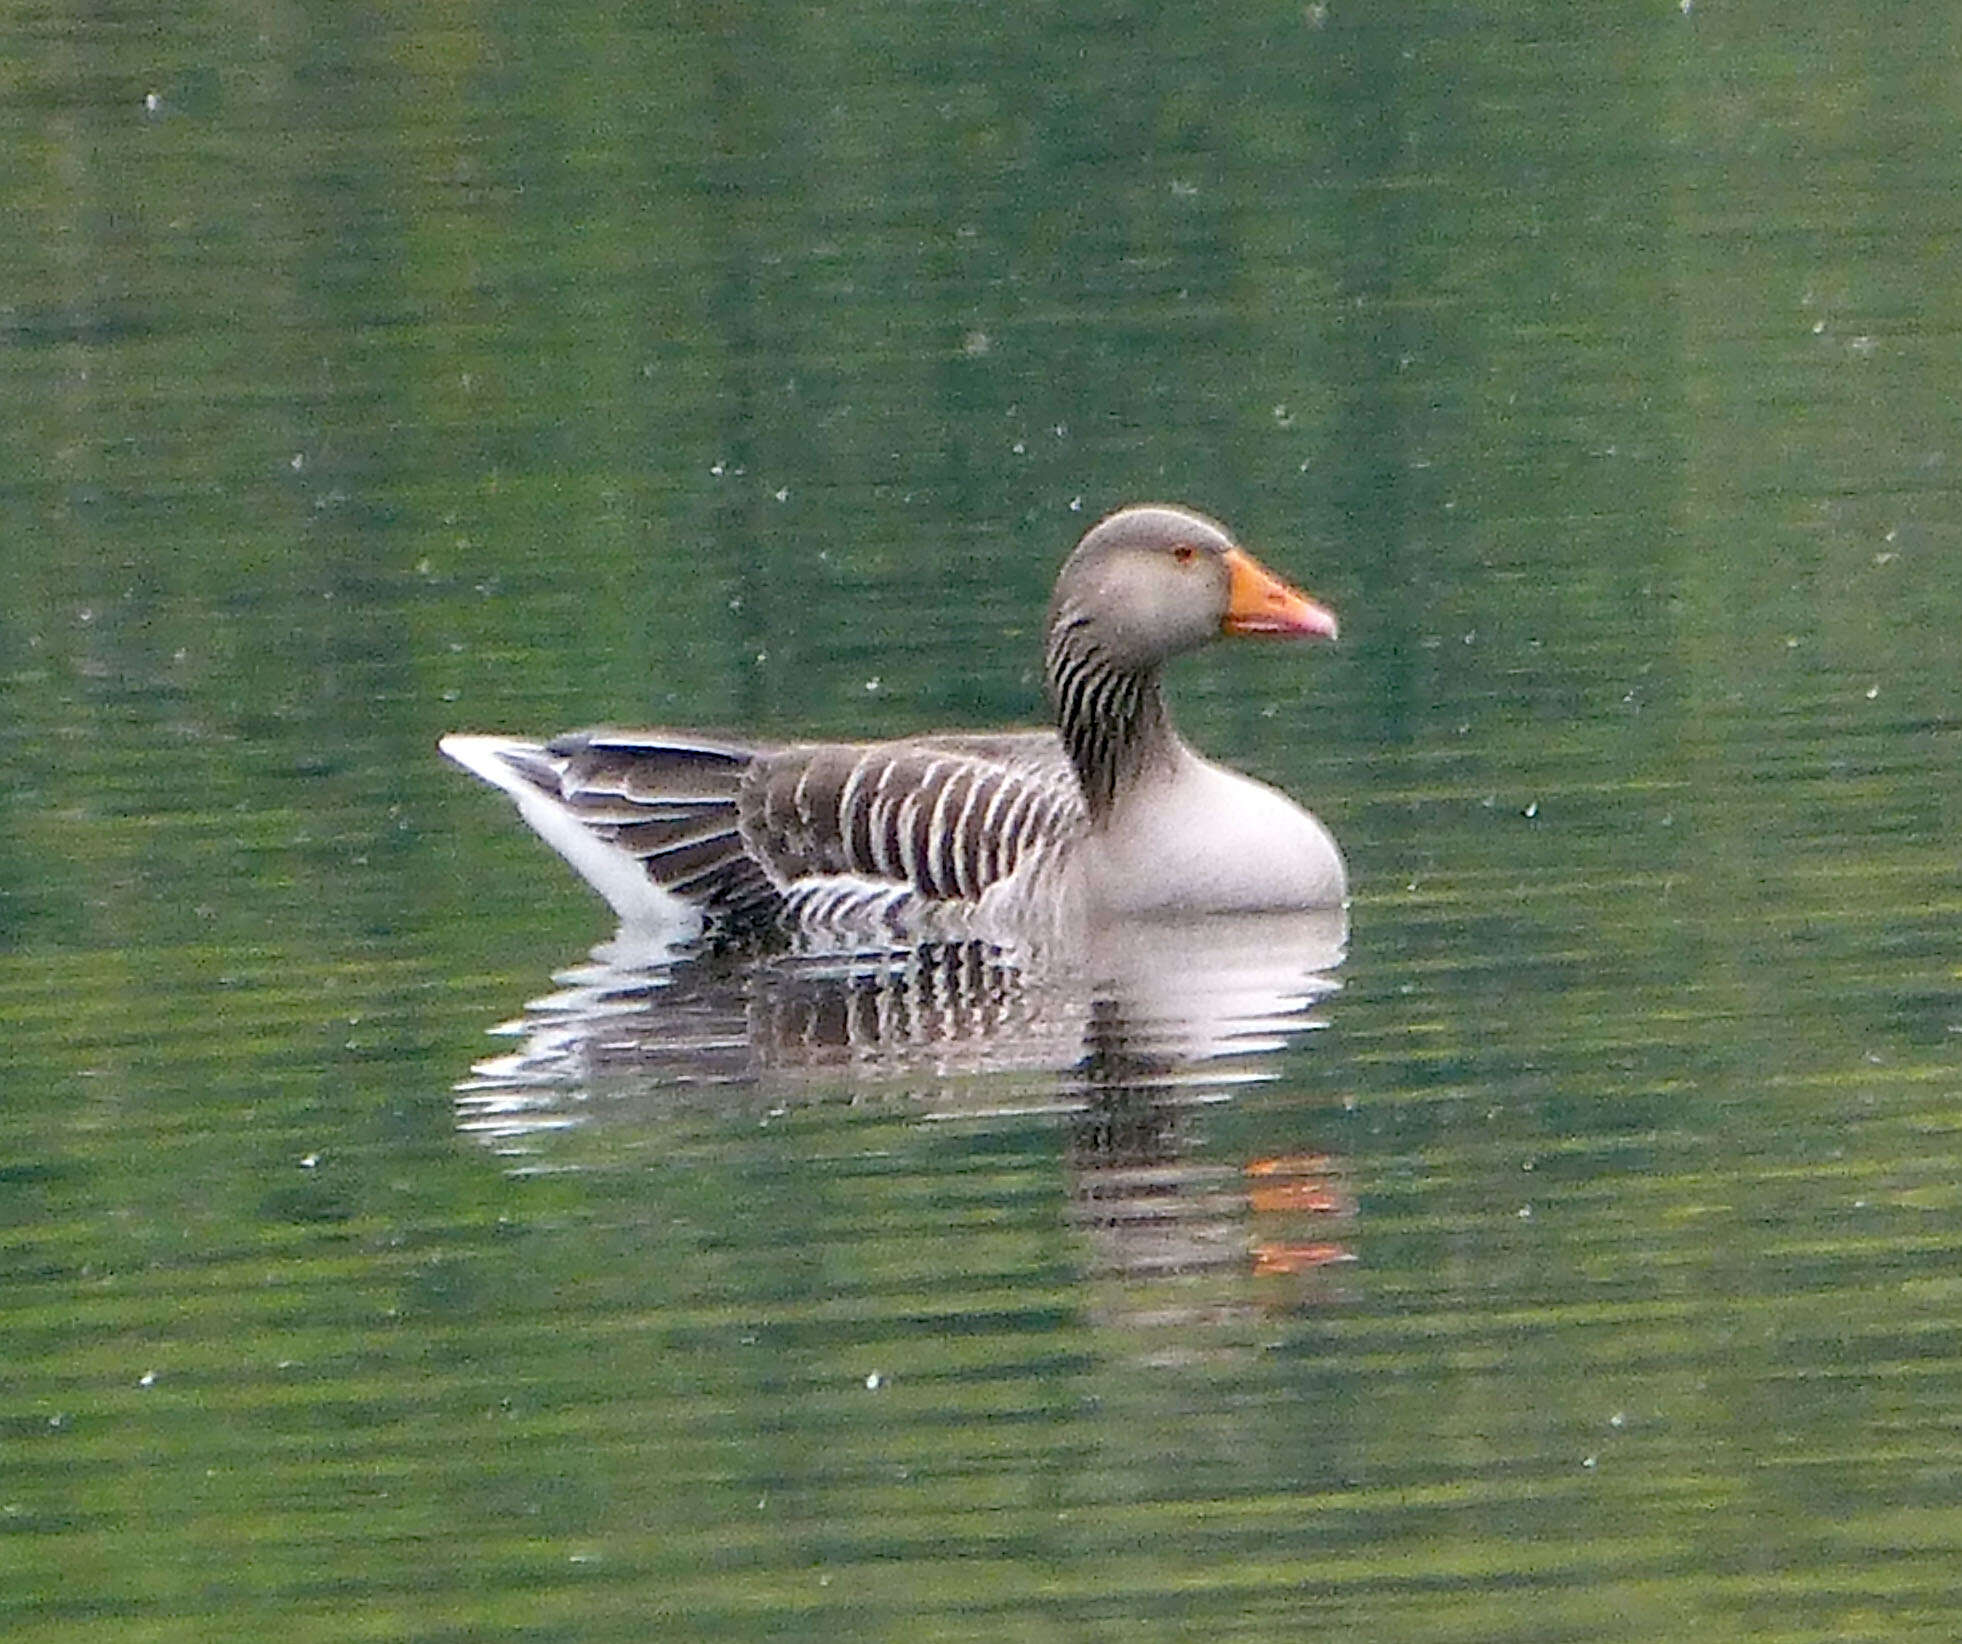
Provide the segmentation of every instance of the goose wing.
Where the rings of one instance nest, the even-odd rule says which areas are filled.
[[[744,779],[741,823],[753,853],[785,888],[807,880],[852,879],[936,902],[974,902],[1017,871],[1062,847],[1083,824],[1084,813],[1073,775],[1054,733],[952,734],[876,744],[794,744],[754,760]]]
[[[543,744],[497,737],[451,736],[441,744],[450,756],[516,798],[528,821],[627,917],[646,900],[648,882],[699,907],[725,931],[738,934],[805,925],[904,934],[923,911],[977,903],[992,887],[1061,850],[1086,821],[1079,791],[1058,740],[1052,732],[959,733],[872,744],[766,744],[678,731],[601,728],[570,733]]]

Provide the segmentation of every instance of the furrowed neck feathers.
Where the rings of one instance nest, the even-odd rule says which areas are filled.
[[[1097,641],[1094,618],[1067,602],[1057,609],[1050,625],[1045,652],[1045,681],[1064,747],[1073,765],[1093,824],[1103,822],[1136,781],[1153,763],[1170,762],[1176,739],[1155,665],[1127,668],[1117,663]]]

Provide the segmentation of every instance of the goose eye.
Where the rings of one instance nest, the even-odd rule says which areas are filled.
[[[1197,557],[1197,549],[1189,544],[1180,544],[1173,549],[1173,556],[1176,562],[1182,565],[1191,565]]]

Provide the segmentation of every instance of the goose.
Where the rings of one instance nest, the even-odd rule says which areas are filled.
[[[513,798],[526,822],[604,897],[627,928],[691,931],[730,941],[769,935],[837,945],[1018,938],[1046,928],[1089,928],[1138,917],[1286,912],[1343,907],[1348,879],[1339,846],[1318,819],[1277,789],[1199,756],[1177,733],[1160,688],[1162,665],[1223,635],[1336,639],[1336,615],[1263,567],[1218,522],[1181,506],[1129,505],[1089,528],[1061,568],[1048,612],[1043,668],[1055,729],[931,733],[878,742],[775,742],[673,730],[585,729],[543,743],[498,735],[447,734],[438,745],[447,757]]]

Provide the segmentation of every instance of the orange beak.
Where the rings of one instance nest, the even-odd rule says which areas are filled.
[[[1232,548],[1223,556],[1230,572],[1229,601],[1222,628],[1226,634],[1319,637],[1333,641],[1339,636],[1336,614],[1273,575],[1241,549]]]

